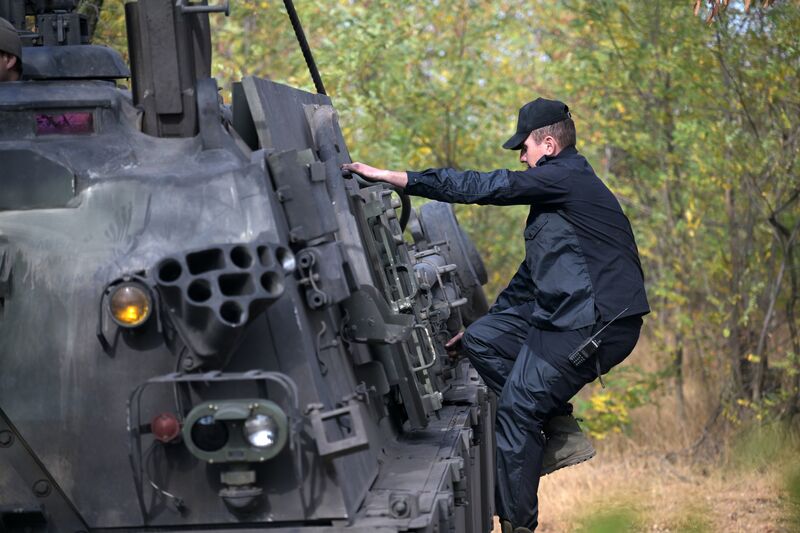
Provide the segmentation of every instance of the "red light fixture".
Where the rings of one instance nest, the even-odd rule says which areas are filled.
[[[151,430],[155,438],[162,443],[169,443],[175,440],[179,437],[181,430],[180,424],[176,417],[170,413],[163,413],[156,416],[151,423]]]

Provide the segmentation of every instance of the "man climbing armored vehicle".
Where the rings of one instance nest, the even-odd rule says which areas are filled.
[[[22,80],[0,84],[0,487],[0,529],[64,532],[112,529],[258,530],[305,532],[490,531],[494,461],[492,396],[466,361],[456,364],[446,356],[445,341],[486,312],[483,264],[447,204],[433,202],[413,211],[406,197],[387,186],[342,177],[340,166],[350,160],[335,114],[307,47],[303,47],[318,88],[316,95],[252,76],[233,84],[231,108],[220,108],[216,81],[210,77],[211,44],[208,20],[229,6],[177,0],[140,0],[126,3],[130,71],[116,51],[88,44],[86,25],[73,0],[3,0],[0,13],[22,38]],[[130,77],[130,93],[116,84]]]
[[[343,164],[346,170],[402,188],[405,192],[437,200],[460,203],[531,206],[524,231],[526,257],[489,312],[445,344],[454,352],[461,347],[486,383],[497,394],[497,471],[495,503],[503,533],[529,533],[538,526],[538,484],[540,475],[590,459],[596,453],[572,416],[571,398],[584,386],[627,358],[638,341],[643,315],[649,312],[640,260],[631,225],[615,197],[576,148],[576,130],[568,107],[562,102],[539,97],[520,108],[516,132],[502,147],[519,151],[519,161],[527,167],[524,171],[497,170],[488,172],[442,168],[413,172],[378,169],[362,163]]]
[[[21,41],[15,29],[9,22],[4,19],[0,19],[0,82],[11,81],[18,81],[21,76]]]

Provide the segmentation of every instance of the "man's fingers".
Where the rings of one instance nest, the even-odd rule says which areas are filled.
[[[350,164],[346,163],[341,166],[342,170],[345,170],[351,172],[358,173],[357,164]]]
[[[454,336],[445,343],[445,348],[449,357],[453,359],[457,359],[461,354],[461,341],[463,334],[463,330]]]
[[[368,165],[358,162],[354,162],[352,163],[346,163],[341,166],[342,170],[346,170],[359,175],[366,178],[371,179],[376,179],[377,169],[373,168]]]
[[[352,163],[346,163],[342,165],[342,169],[349,170],[349,171],[361,174],[367,172],[372,168],[365,164],[358,162],[354,162]]]
[[[445,347],[448,348],[454,347],[458,344],[459,344],[463,336],[463,331],[458,333],[450,339],[445,343]]]

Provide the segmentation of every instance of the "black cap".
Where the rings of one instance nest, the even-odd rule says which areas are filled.
[[[15,27],[10,22],[5,19],[0,17],[0,51],[15,56],[21,63],[22,47],[20,37]]]
[[[545,99],[540,97],[526,104],[520,108],[516,133],[507,141],[503,144],[503,148],[514,150],[519,149],[530,133],[535,130],[567,119],[571,117],[568,106],[562,102],[554,100]]]

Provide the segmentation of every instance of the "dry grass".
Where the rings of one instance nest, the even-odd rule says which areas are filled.
[[[781,494],[783,478],[778,468],[762,473],[754,472],[727,474],[722,471],[711,471],[707,468],[671,463],[657,456],[604,459],[602,448],[593,462],[560,471],[542,480],[540,488],[540,532],[596,531],[600,528],[590,526],[599,516],[620,515],[630,524],[630,531],[679,532],[687,531],[754,532],[770,532],[789,531]]]
[[[749,441],[740,447],[731,435],[712,434],[708,440],[714,453],[703,455],[689,453],[689,449],[697,440],[710,416],[709,394],[714,394],[711,384],[699,379],[685,385],[685,402],[682,414],[673,394],[667,394],[656,403],[636,409],[632,414],[632,431],[626,435],[617,435],[595,443],[599,454],[589,462],[559,471],[542,479],[539,490],[540,506],[540,533],[562,532],[613,533],[628,531],[639,532],[746,532],[769,533],[800,531],[800,497],[791,491],[800,493],[800,488],[787,486],[791,472],[796,484],[800,484],[800,453],[796,440],[777,443],[770,434]],[[592,394],[590,388],[581,394]]]
[[[643,453],[638,447],[628,452],[620,451],[625,446],[616,441],[611,451],[604,443],[598,443],[598,456],[589,462],[559,471],[542,479],[539,490],[540,504],[540,532],[547,533],[580,531],[593,533],[625,531],[648,532],[746,532],[772,533],[798,531],[791,526],[785,487],[786,473],[781,464],[759,469],[733,469],[717,464],[694,465],[687,459],[668,459],[664,453]]]

